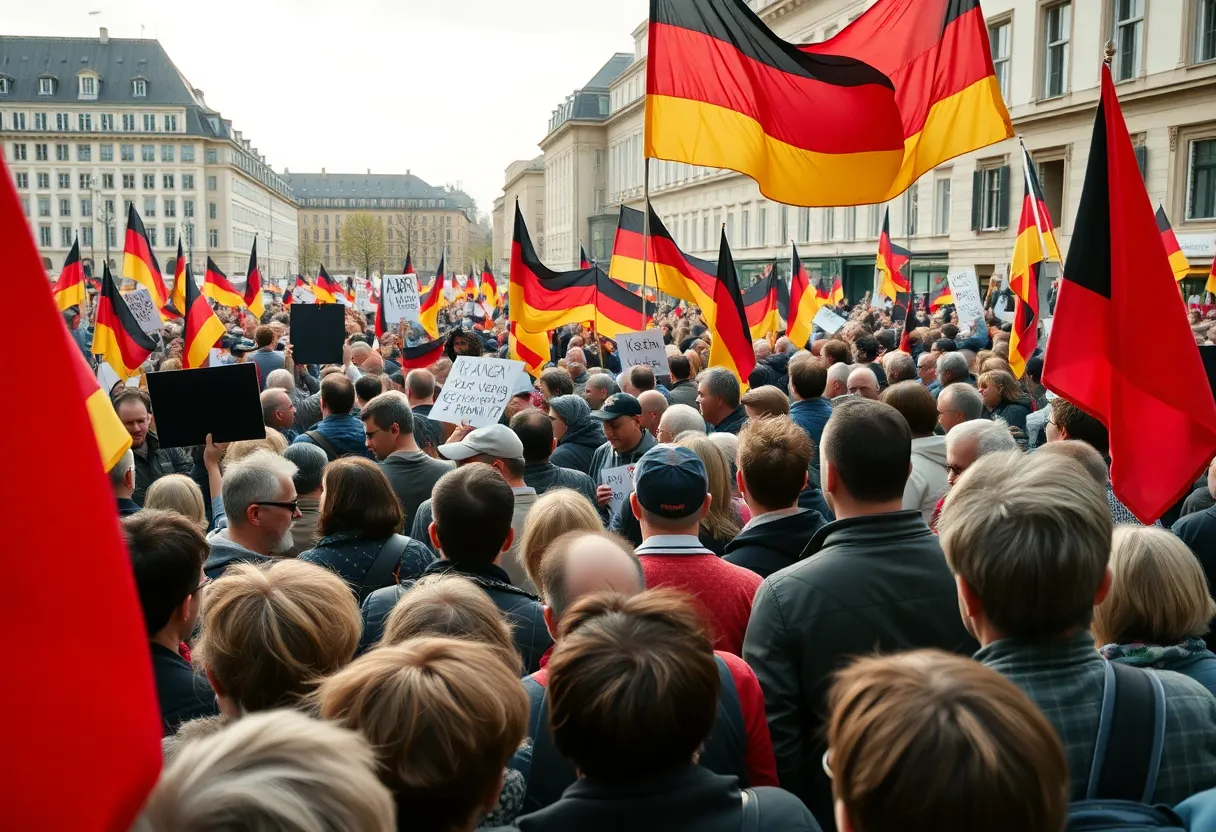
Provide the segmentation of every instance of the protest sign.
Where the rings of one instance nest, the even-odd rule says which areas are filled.
[[[374,311],[374,307],[370,301],[370,295],[366,285],[356,286],[356,298],[355,305],[358,310],[365,313]]]
[[[384,307],[385,321],[389,324],[396,324],[403,321],[420,322],[420,296],[415,273],[401,275],[386,275],[382,277],[381,290],[381,302]]]
[[[976,324],[984,318],[984,305],[979,291],[977,275],[973,269],[965,269],[948,273],[947,277],[957,314],[960,328],[966,328],[968,332],[975,331]]]
[[[813,326],[820,328],[829,335],[833,335],[839,331],[847,322],[847,320],[826,306],[820,308],[813,321]]]
[[[212,433],[215,443],[265,438],[266,432],[262,417],[256,365],[246,363],[196,369],[150,373],[147,377],[148,391],[156,414],[157,436],[161,447],[187,447],[205,444],[206,436]]]
[[[650,366],[657,377],[670,375],[662,333],[656,329],[620,334],[616,338],[622,369],[634,366]]]
[[[315,297],[311,289],[305,286],[296,286],[292,292],[292,303],[312,304],[315,303]]]
[[[468,422],[475,427],[482,427],[497,423],[522,380],[525,364],[521,361],[482,357],[458,356],[429,415],[429,419],[456,424]]]
[[[634,483],[633,478],[636,465],[631,464],[608,469],[601,470],[601,484],[612,487],[612,495],[609,503],[610,515],[615,515],[622,510],[625,502],[634,489]]]
[[[290,342],[293,348],[293,360],[299,364],[343,364],[343,346],[346,337],[345,310],[341,304],[292,304],[290,312]]]
[[[122,381],[115,370],[107,363],[103,361],[98,365],[96,374],[99,384],[104,392],[109,396],[115,387]],[[138,388],[142,374],[137,373],[126,380],[125,386],[128,387]]]
[[[162,327],[162,320],[158,309],[147,288],[140,287],[123,296],[130,310],[144,333],[148,334],[159,333]]]

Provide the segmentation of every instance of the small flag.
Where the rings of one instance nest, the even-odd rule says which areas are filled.
[[[487,261],[484,261],[481,277],[480,291],[484,297],[487,304],[492,307],[497,307],[500,302],[496,281]]]
[[[331,278],[322,264],[319,268],[319,272],[312,288],[317,303],[337,303],[337,296],[342,293],[341,287]]]
[[[257,239],[256,234],[251,249],[243,300],[245,305],[253,316],[260,320],[265,310],[264,300],[262,290],[262,282],[257,257]]]
[[[182,318],[182,310],[185,305],[185,286],[184,279],[186,262],[183,252],[181,238],[179,238],[177,255],[172,264],[172,273],[174,277],[174,284],[169,300],[162,309],[162,316],[166,318]]]
[[[78,241],[76,239],[66,259],[61,273],[52,290],[53,296],[60,311],[65,311],[73,306],[81,307],[82,311],[87,297],[84,280],[84,274],[80,258]]]
[[[579,269],[587,269],[592,267],[592,263],[587,256],[585,250],[580,243],[580,248]]]
[[[1186,277],[1190,270],[1190,264],[1184,253],[1182,252],[1176,236],[1162,206],[1159,205],[1156,211],[1156,220],[1176,281],[1180,281]]]
[[[146,334],[122,297],[109,271],[108,264],[103,265],[102,287],[98,297],[92,353],[98,355],[113,368],[119,377],[125,380],[137,374],[156,346],[156,342]]]
[[[441,254],[435,278],[429,290],[422,295],[420,303],[420,322],[425,332],[432,338],[438,338],[438,313],[446,304],[446,299],[444,293],[445,273],[445,257]],[[422,292],[421,285],[418,290]]]
[[[221,305],[234,308],[241,308],[245,306],[245,300],[210,257],[208,257],[206,263],[206,271],[201,294]]]
[[[428,342],[411,347],[404,347],[401,351],[400,365],[403,371],[428,368],[442,357],[446,338],[437,338]]]
[[[205,367],[210,357],[210,351],[219,341],[225,332],[225,328],[203,294],[198,291],[188,264],[185,271],[185,344],[183,352],[183,365],[185,369],[193,369]]]
[[[144,225],[132,202],[129,207],[123,261],[122,275],[147,288],[158,308],[163,307],[167,299],[167,291],[163,281],[159,265],[151,246]]]
[[[1033,164],[1023,147],[1023,169],[1026,181],[1025,195],[1011,266],[1009,286],[1015,297],[1014,319],[1009,348],[1009,361],[1014,377],[1020,379],[1024,374],[1027,362],[1038,348],[1038,337],[1040,290],[1043,264],[1046,258],[1044,239],[1041,228],[1045,225],[1050,230],[1050,222],[1043,223],[1038,214],[1039,207],[1043,202]]]
[[[743,301],[750,334],[753,340],[764,338],[780,329],[780,317],[778,311],[778,279],[774,264],[770,264],[759,281],[743,293]]]
[[[792,245],[792,269],[790,289],[789,314],[787,322],[787,335],[797,349],[805,349],[811,337],[813,329],[812,323],[820,308],[827,303],[827,292],[822,294],[812,285],[795,245]]]
[[[945,276],[934,276],[934,284],[930,296],[930,310],[935,311],[944,306],[954,304],[954,300],[949,283]]]
[[[721,234],[718,273],[714,291],[714,305],[711,328],[714,336],[711,345],[709,367],[721,366],[731,371],[739,381],[742,390],[747,391],[749,384],[749,377],[756,364],[743,297],[739,285],[732,255],[724,228]]]
[[[415,270],[412,261],[412,257],[408,248],[407,251],[407,255],[403,269],[403,274],[414,274]]]
[[[885,210],[883,225],[879,239],[876,266],[879,276],[879,283],[877,293],[895,301],[899,294],[911,292],[911,288],[907,277],[902,270],[910,260],[911,254],[908,250],[892,244],[889,228],[889,207]]]

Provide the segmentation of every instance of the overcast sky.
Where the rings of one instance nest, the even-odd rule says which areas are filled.
[[[477,200],[479,212],[488,213],[502,186],[504,169],[512,160],[535,157],[552,109],[598,70],[616,51],[632,51],[631,31],[646,17],[647,0],[214,0],[191,4],[166,4],[135,0],[58,0],[3,3],[4,34],[94,37],[106,25],[112,36],[158,38],[174,62],[192,84],[205,92],[207,103],[232,121],[277,170],[404,173],[408,170],[434,185],[459,184]]]

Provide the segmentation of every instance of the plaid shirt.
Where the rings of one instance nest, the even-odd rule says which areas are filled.
[[[1054,726],[1063,743],[1072,777],[1072,801],[1085,799],[1092,765],[1105,683],[1105,661],[1097,651],[1089,631],[1055,644],[1038,644],[1012,639],[999,640],[981,649],[974,658],[1012,680],[1028,694]],[[1198,682],[1170,671],[1148,671],[1158,673],[1167,698],[1165,740],[1154,802],[1171,806],[1201,791],[1216,787],[1216,699]]]

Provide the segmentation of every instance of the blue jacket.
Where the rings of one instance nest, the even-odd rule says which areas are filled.
[[[1201,684],[1216,696],[1216,654],[1208,650],[1204,654],[1167,662],[1160,669],[1169,670],[1190,677]]]
[[[382,586],[368,584],[369,573],[381,551],[393,538],[371,539],[356,529],[322,537],[314,548],[298,555],[299,560],[325,567],[343,579],[356,593],[361,600]],[[405,537],[405,546],[386,586],[418,578],[435,558],[431,550],[412,538]]]
[[[360,456],[374,460],[374,455],[366,448],[366,433],[361,420],[349,414],[338,415],[334,414],[324,418],[314,429],[324,437],[334,448],[340,456]],[[317,444],[305,433],[297,437],[292,444]]]
[[[790,411],[790,417],[792,421],[807,432],[818,448],[825,427],[833,412],[830,403],[821,397],[793,402]]]

